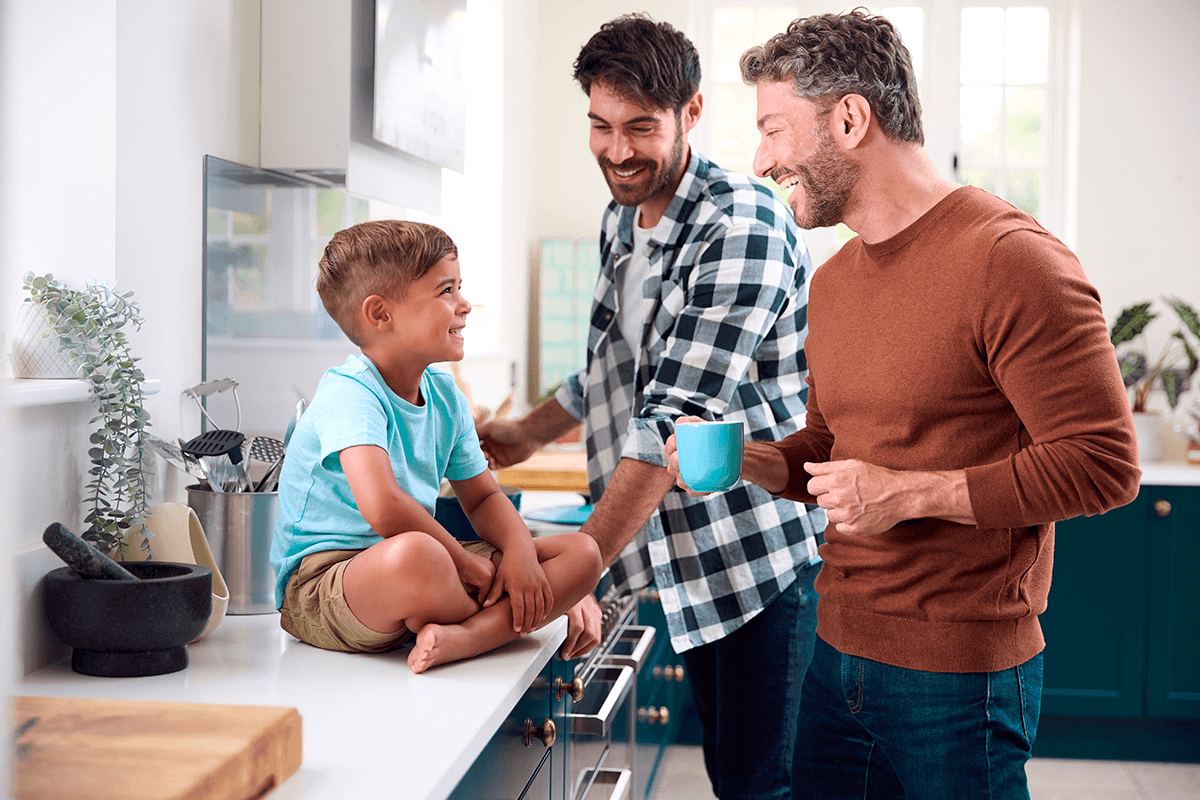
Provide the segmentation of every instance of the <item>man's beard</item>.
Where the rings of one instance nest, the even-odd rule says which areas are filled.
[[[654,161],[631,161],[618,165],[603,157],[597,158],[606,182],[615,201],[621,206],[636,207],[664,191],[669,191],[683,163],[684,140],[681,126],[677,124],[675,135],[668,161],[661,172]],[[612,178],[610,170],[628,171],[639,168],[647,168],[647,175],[638,184],[617,184]]]
[[[799,164],[789,170],[799,177],[804,193],[804,204],[802,208],[791,207],[797,223],[803,230],[832,226],[842,222],[860,176],[859,166],[841,157],[831,136],[825,128],[818,125],[815,131],[818,148],[806,164]]]

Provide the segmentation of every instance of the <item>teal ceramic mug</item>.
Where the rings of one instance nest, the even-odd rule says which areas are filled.
[[[675,424],[675,434],[680,474],[687,486],[698,492],[713,492],[727,490],[740,478],[743,462],[743,448],[744,426],[743,421],[688,421]]]

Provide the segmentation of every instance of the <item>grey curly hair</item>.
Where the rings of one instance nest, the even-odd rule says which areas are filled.
[[[741,76],[747,84],[791,80],[796,94],[828,107],[846,94],[859,94],[867,100],[885,135],[894,140],[924,144],[921,108],[911,56],[891,21],[857,7],[848,13],[819,15],[794,20],[785,31],[772,37],[764,44],[748,48],[740,58]]]

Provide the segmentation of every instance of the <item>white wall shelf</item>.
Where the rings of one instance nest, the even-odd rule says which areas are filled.
[[[86,381],[75,379],[54,380],[46,379],[2,379],[0,383],[0,408],[21,408],[86,402],[90,400],[90,390]],[[150,395],[158,393],[161,383],[157,380],[147,380],[144,385],[145,394]]]

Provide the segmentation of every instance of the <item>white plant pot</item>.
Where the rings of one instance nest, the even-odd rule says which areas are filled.
[[[74,379],[78,377],[77,371],[71,364],[66,354],[58,350],[58,337],[52,336],[44,338],[42,333],[48,329],[41,304],[32,302],[20,302],[14,316],[12,335],[12,369],[14,378],[39,379]]]
[[[1153,462],[1158,460],[1160,456],[1159,434],[1163,421],[1163,415],[1157,411],[1148,411],[1144,412],[1133,412],[1134,421],[1139,453],[1139,462]]]

